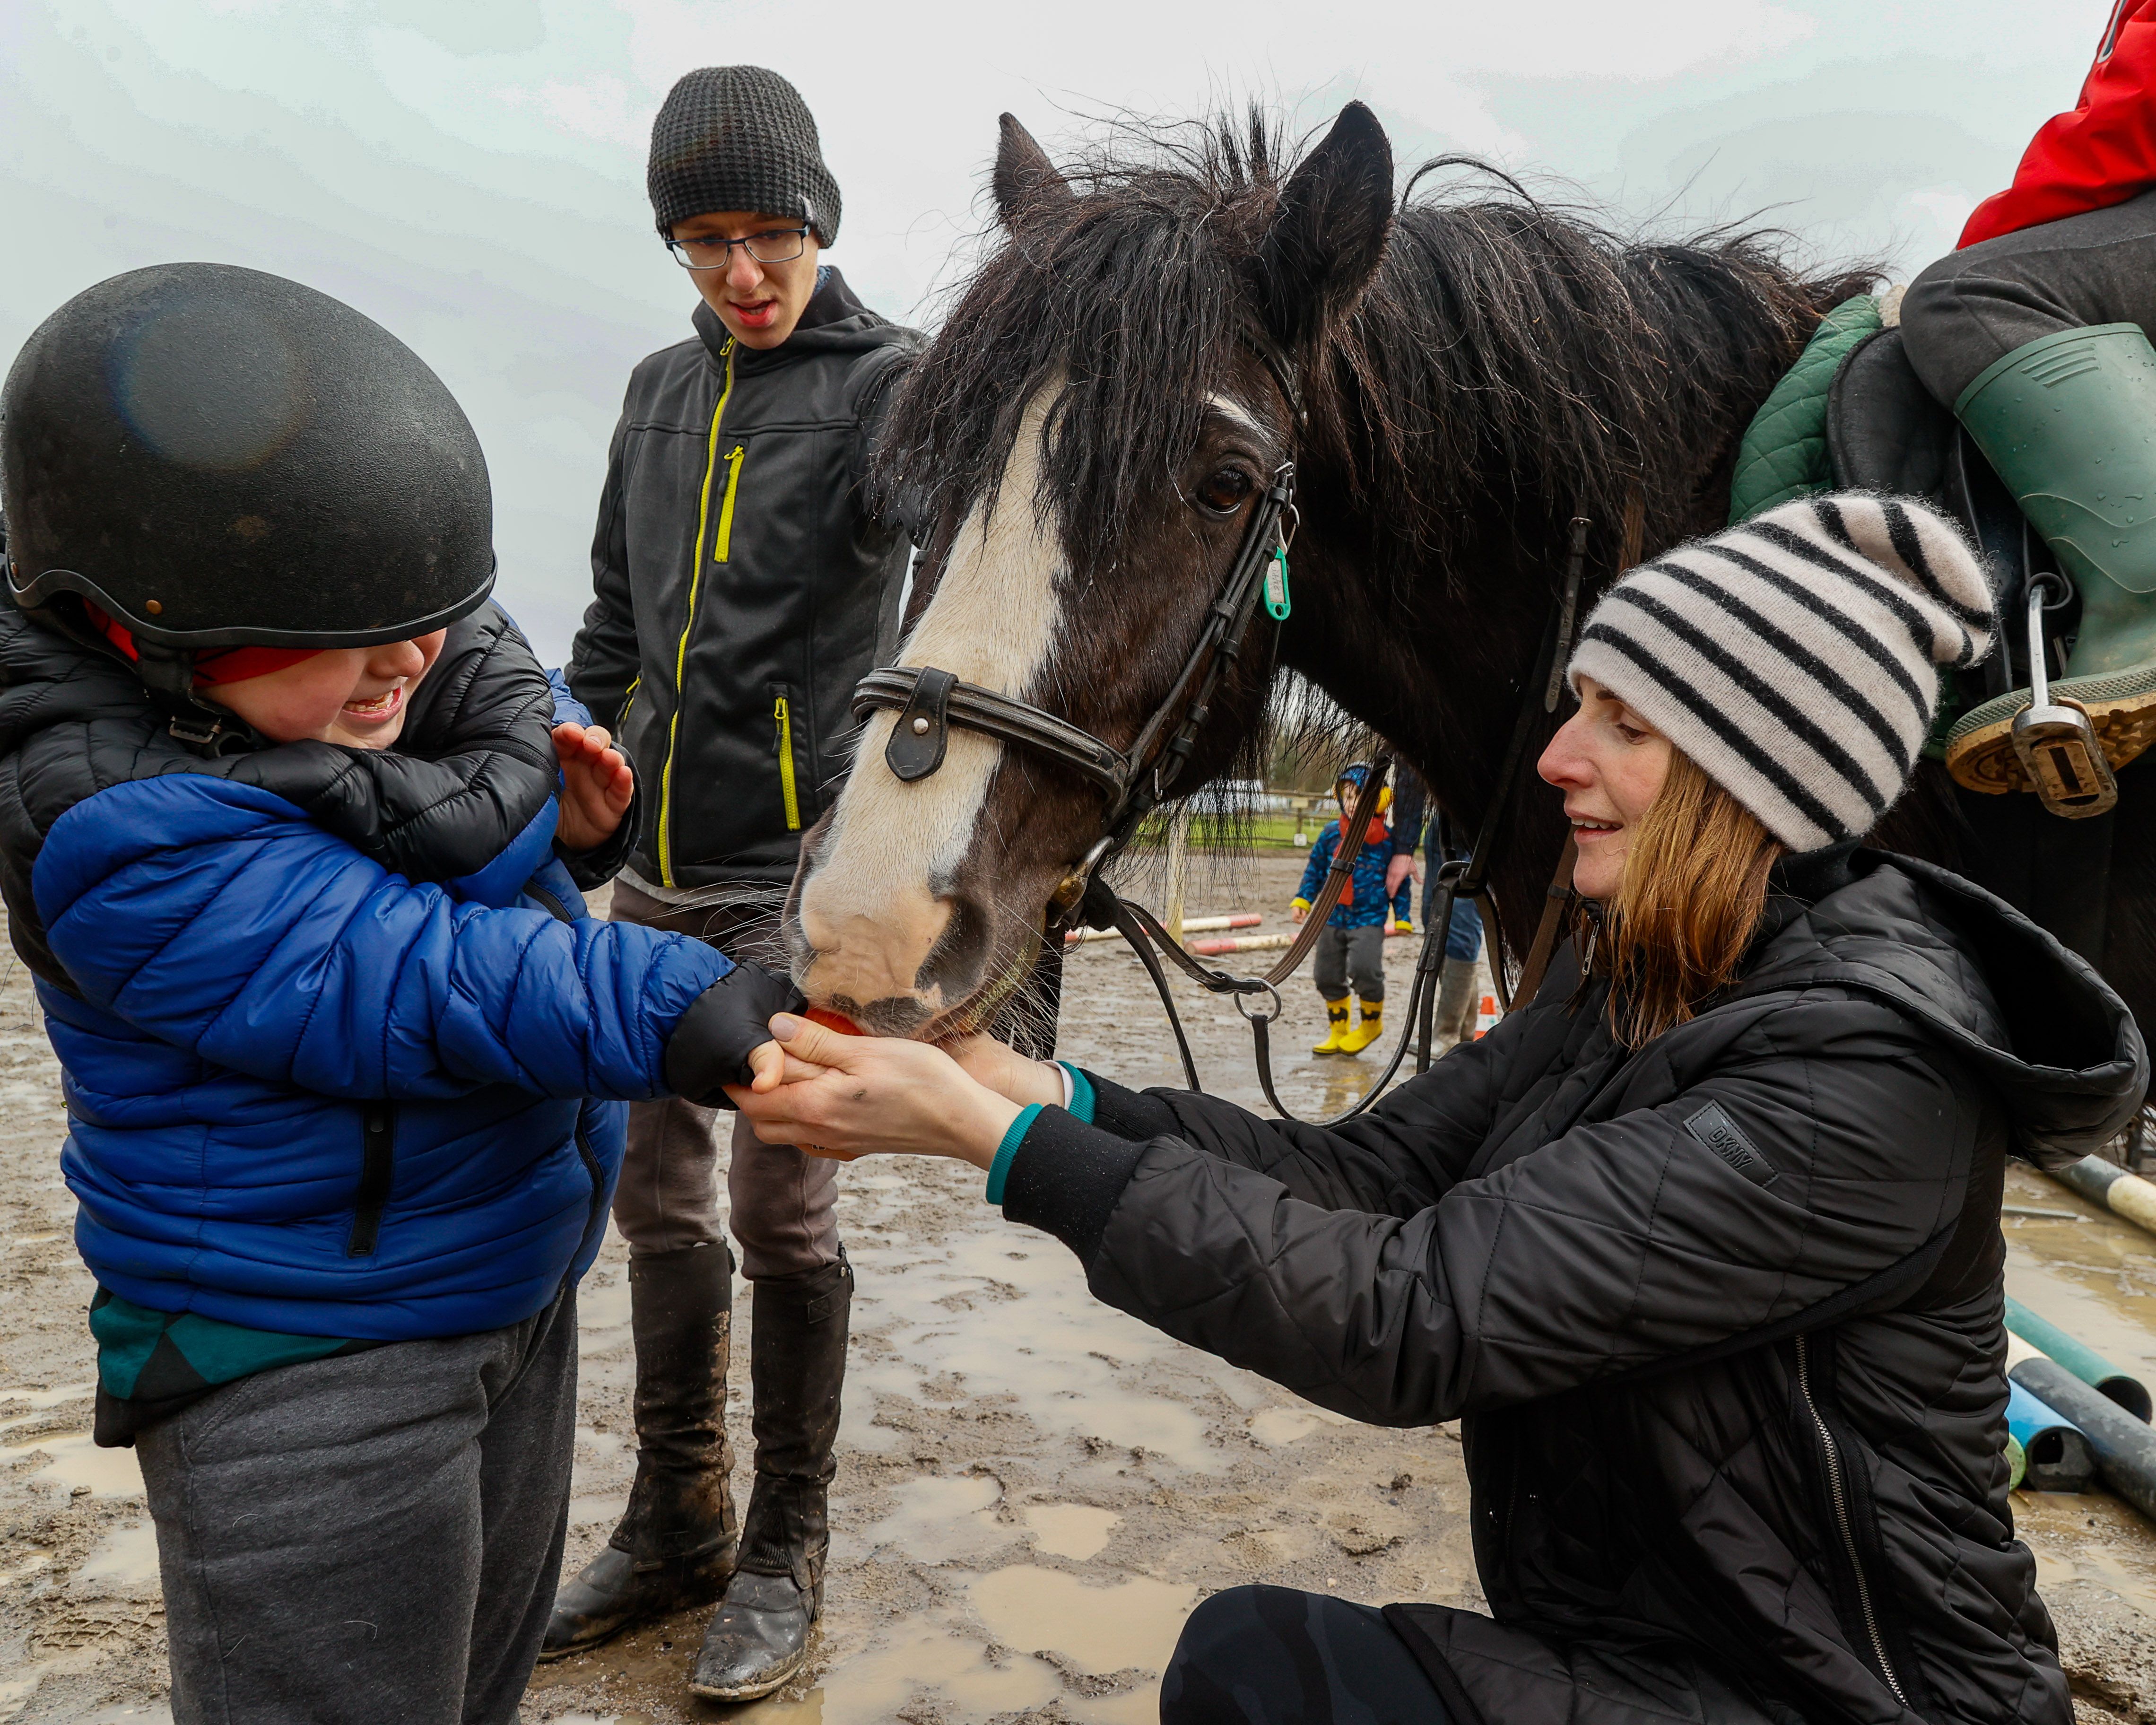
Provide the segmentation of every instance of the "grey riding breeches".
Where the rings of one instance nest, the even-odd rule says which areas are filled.
[[[673,1098],[630,1104],[627,1147],[612,1214],[634,1257],[721,1242],[727,1222],[718,1198],[719,1132],[732,1127],[726,1187],[732,1233],[741,1246],[742,1271],[752,1279],[799,1274],[838,1261],[839,1254],[835,1208],[839,1163],[788,1147],[764,1145],[735,1114]],[[775,960],[768,911],[746,915],[732,909],[670,906],[621,880],[613,887],[613,918],[703,939],[732,957]]]
[[[2008,234],[1948,254],[1927,268],[1913,280],[1902,302],[1902,335],[1909,359],[1933,395],[1948,408],[1989,365],[2024,345],[2061,331],[2114,322],[2137,322],[2156,337],[2156,192],[2112,206]]]

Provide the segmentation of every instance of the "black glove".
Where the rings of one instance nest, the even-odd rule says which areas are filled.
[[[752,963],[737,961],[735,969],[705,991],[682,1015],[667,1044],[664,1074],[671,1090],[699,1105],[730,1110],[733,1106],[721,1087],[729,1084],[747,1085],[753,1076],[747,1058],[753,1049],[772,1040],[767,1020],[778,1012],[801,1013],[808,1003],[789,978]]]

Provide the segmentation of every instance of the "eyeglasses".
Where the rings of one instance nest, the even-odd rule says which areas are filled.
[[[737,245],[742,247],[752,259],[764,264],[794,260],[803,254],[810,226],[805,223],[798,228],[766,231],[732,240],[720,235],[698,236],[680,240],[670,239],[665,242],[675,260],[685,269],[698,272],[726,269],[730,265],[732,249]]]

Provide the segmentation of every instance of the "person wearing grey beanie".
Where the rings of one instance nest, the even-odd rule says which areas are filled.
[[[654,123],[647,170],[647,189],[660,234],[694,278],[700,292],[738,341],[751,348],[776,348],[789,337],[819,284],[819,254],[836,243],[842,207],[838,185],[824,160],[817,124],[795,86],[776,72],[756,66],[721,66],[693,70],[674,85]]]
[[[648,357],[633,375],[613,444],[593,547],[594,596],[565,669],[571,688],[636,762],[644,794],[635,847],[613,890],[610,914],[785,968],[778,919],[803,837],[837,795],[854,727],[849,698],[894,624],[910,548],[901,525],[877,510],[862,482],[882,412],[918,348],[918,337],[865,306],[821,255],[839,238],[841,199],[807,103],[777,71],[735,64],[689,71],[664,100],[653,127],[646,185],[660,239],[696,295],[691,338]],[[558,1659],[657,1615],[718,1602],[690,1686],[701,1697],[739,1702],[771,1692],[801,1668],[820,1608],[828,1538],[826,1506],[845,1363],[852,1276],[835,1226],[835,1165],[732,1130],[721,1111],[677,1098],[633,1105],[613,1219],[629,1246],[629,1294],[636,1357],[637,1475],[609,1543],[558,1589],[542,1656]],[[736,1521],[725,1421],[734,1269],[729,1227],[755,1292],[749,1340],[756,1449],[747,1510]],[[722,1205],[720,1144],[730,1135]]]
[[[1665,553],[1616,582],[1591,613],[1570,672],[1580,700],[1539,759],[1578,838],[1582,938],[1560,945],[1534,997],[1340,1127],[1271,1119],[1198,1091],[1126,1089],[1099,1072],[1064,1074],[982,1039],[953,1050],[773,1018],[796,1078],[733,1093],[759,1134],[844,1153],[942,1154],[983,1170],[986,1200],[1070,1248],[1100,1301],[1349,1418],[1396,1428],[1458,1420],[1474,1501],[1484,1611],[1422,1600],[1375,1604],[1268,1585],[1226,1589],[1191,1614],[1162,1677],[1162,1725],[1284,1725],[1322,1717],[1617,1725],[1651,1717],[1752,1725],[1796,1718],[1999,1719],[2072,1725],[2072,1697],[2008,1498],[1998,1199],[2010,1155],[2065,1167],[2133,1117],[2148,1076],[2135,1020],[2090,966],[2001,901],[1943,870],[1862,842],[1905,788],[1935,712],[1937,669],[1981,660],[1995,630],[1975,557],[1943,519],[1912,501],[1845,495],[1810,499]]]

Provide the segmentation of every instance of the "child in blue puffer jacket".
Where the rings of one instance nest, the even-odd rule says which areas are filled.
[[[579,890],[606,880],[634,836],[634,776],[495,606],[487,473],[469,425],[437,377],[387,331],[325,295],[252,271],[186,264],[132,272],[78,295],[30,337],[0,395],[0,465],[12,607],[0,609],[0,891],[66,1076],[77,1245],[96,1280],[97,1441],[137,1447],[160,1545],[177,1721],[513,1721],[553,1596],[566,1524],[575,1398],[575,1284],[598,1250],[623,1143],[623,1100],[680,1092],[703,1101],[778,1055],[762,1025],[792,989],[690,939],[588,917]]]
[[[1409,926],[1410,888],[1404,880],[1396,895],[1388,896],[1386,879],[1394,852],[1394,835],[1383,817],[1394,795],[1389,786],[1382,790],[1351,875],[1313,950],[1313,979],[1327,1009],[1328,1035],[1312,1050],[1317,1055],[1358,1055],[1381,1036],[1384,990],[1383,944],[1389,922]],[[1304,922],[1337,854],[1346,822],[1367,780],[1369,768],[1357,762],[1342,770],[1332,789],[1342,815],[1325,827],[1313,847],[1291,908],[1296,922]],[[1360,1022],[1349,1026],[1348,988],[1352,980],[1360,1008]]]

